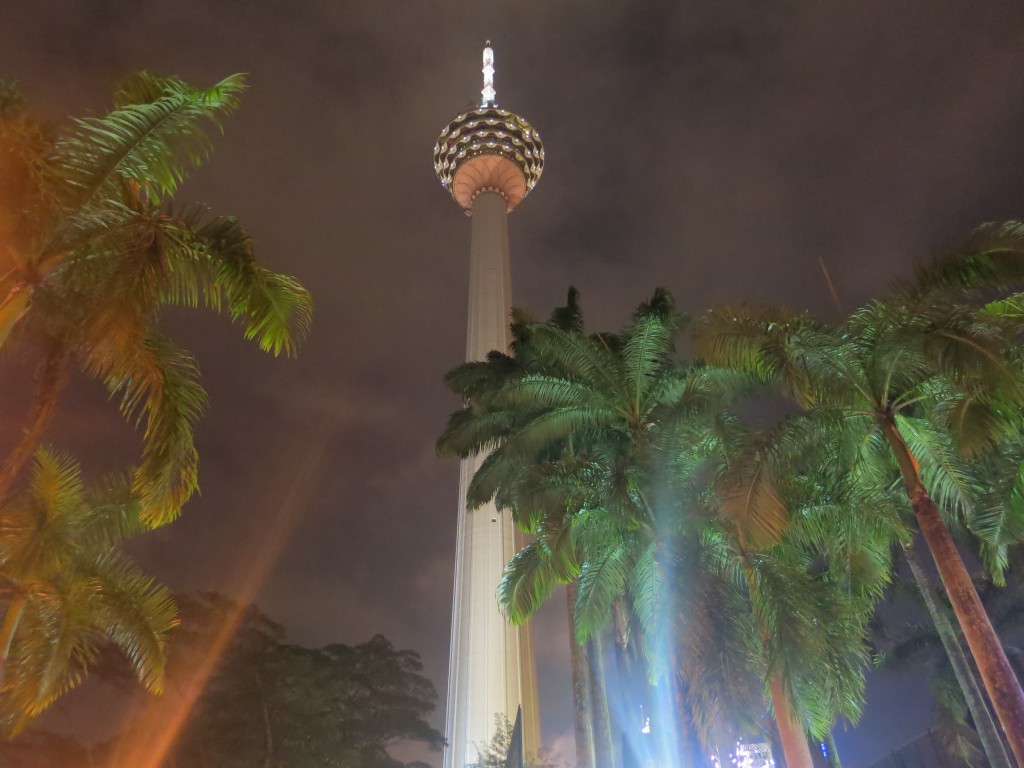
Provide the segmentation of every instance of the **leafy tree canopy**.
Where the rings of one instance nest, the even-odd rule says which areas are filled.
[[[286,642],[284,629],[252,605],[241,610],[238,627],[170,753],[159,763],[164,768],[396,768],[428,768],[423,762],[405,763],[390,756],[387,749],[401,742],[418,742],[439,750],[444,737],[425,720],[436,704],[436,690],[421,673],[422,666],[417,652],[397,649],[380,634],[358,645],[333,644],[314,649]],[[162,731],[185,696],[193,676],[221,629],[239,615],[240,606],[219,595],[212,593],[180,598],[181,623],[170,643],[165,693],[109,743],[87,746],[67,736],[41,732],[29,733],[14,741],[0,741],[0,765],[21,768],[59,765],[63,768],[92,768],[97,765],[120,765],[121,748],[130,741]],[[128,692],[129,669],[123,661],[111,655],[102,659],[97,675]]]
[[[437,701],[433,684],[423,676],[419,655],[414,651],[397,649],[381,634],[357,645],[332,644],[317,649],[286,642],[284,629],[251,605],[242,614],[240,624],[183,731],[167,765],[226,768],[261,766],[296,768],[398,768],[408,765],[389,756],[388,748],[400,742],[420,742],[435,750],[443,745],[443,736],[425,721]],[[181,601],[181,632],[172,640],[168,672],[168,702],[157,703],[157,714],[172,702],[213,641],[213,636],[233,614],[237,606],[219,595],[206,594]]]

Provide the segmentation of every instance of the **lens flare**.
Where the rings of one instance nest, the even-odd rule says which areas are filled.
[[[311,439],[309,449],[303,454],[297,451],[288,453],[299,457],[282,472],[283,499],[270,510],[269,523],[264,529],[254,531],[247,546],[240,548],[238,562],[242,568],[230,593],[238,601],[204,653],[201,661],[178,690],[166,692],[162,700],[155,702],[149,695],[139,694],[133,709],[142,714],[139,721],[123,731],[105,768],[159,768],[170,752],[238,627],[246,606],[253,601],[274,566],[315,489],[323,468],[325,453],[333,429],[325,428]]]

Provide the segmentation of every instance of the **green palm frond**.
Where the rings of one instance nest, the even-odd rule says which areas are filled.
[[[117,357],[98,356],[92,349],[93,357],[85,361],[87,371],[104,381],[112,395],[121,395],[121,412],[130,421],[144,421],[143,459],[135,473],[133,489],[142,505],[142,519],[152,526],[161,525],[175,518],[184,504],[197,487],[198,458],[193,439],[194,425],[205,405],[205,393],[198,382],[198,372],[194,359],[167,339],[151,335],[128,352],[127,348]]]
[[[0,574],[9,581],[22,585],[32,582],[35,574],[46,573],[70,566],[79,545],[76,518],[82,507],[81,479],[79,466],[69,458],[43,449],[35,456],[32,475],[26,492],[5,505],[4,514],[0,520]]]
[[[582,563],[573,613],[573,622],[578,642],[582,643],[606,626],[616,599],[625,590],[630,572],[630,556],[628,548],[620,543],[610,542],[610,546],[600,551],[587,548],[592,554]]]
[[[572,531],[574,521],[572,516],[563,514],[562,516],[549,515],[542,518],[531,528],[536,537],[536,543],[547,561],[553,575],[562,583],[568,583],[579,576],[581,565]]]
[[[579,303],[580,294],[576,288],[570,286],[567,292],[566,306],[555,308],[548,323],[564,331],[582,333],[584,328],[582,309]]]
[[[95,664],[102,638],[91,626],[90,613],[98,585],[89,579],[36,582],[9,659],[9,674],[5,679],[5,696],[9,696],[24,713],[20,725],[39,715],[56,699],[80,683],[90,665]]]
[[[106,550],[114,547],[149,530],[141,517],[141,506],[132,489],[132,477],[130,473],[111,473],[101,478],[93,485],[85,489],[84,505],[87,515],[81,534],[90,549]]]
[[[621,354],[630,399],[638,410],[654,382],[658,381],[665,364],[669,362],[674,352],[674,334],[681,323],[670,295],[660,288],[649,305],[644,305],[638,310],[632,325],[628,330]]]
[[[590,382],[595,390],[622,395],[625,391],[620,375],[621,363],[601,337],[587,336],[545,324],[539,324],[533,327],[533,346],[548,366],[565,378],[580,382]]]
[[[551,447],[555,443],[563,442],[572,435],[590,434],[613,427],[616,423],[615,414],[600,408],[561,407],[543,411],[520,428],[502,444],[502,450],[525,459],[532,459],[540,452]]]
[[[968,465],[958,454],[949,435],[935,428],[928,420],[897,414],[896,423],[910,450],[920,463],[921,475],[927,489],[943,510],[960,515],[970,513],[976,503],[977,487]]]
[[[473,408],[465,408],[452,414],[444,431],[437,441],[436,448],[438,455],[444,457],[458,457],[462,458],[489,450],[499,445],[504,438],[511,433],[516,422],[514,418],[522,418],[521,414],[514,417],[506,411],[490,412],[479,412]]]
[[[292,277],[270,271],[258,264],[250,236],[233,217],[210,217],[202,208],[182,213],[162,216],[157,223],[165,242],[163,263],[167,273],[167,286],[159,297],[164,301],[196,306],[200,301],[217,311],[226,311],[233,320],[243,323],[245,339],[256,339],[261,349],[272,353],[294,355],[300,341],[308,334],[312,315],[312,302],[309,292]]]
[[[652,541],[640,553],[632,567],[628,580],[628,592],[633,610],[644,637],[654,637],[661,627],[665,606],[665,594],[666,585],[657,558],[658,544]]]
[[[822,384],[815,368],[835,362],[834,354],[831,358],[821,355],[820,349],[829,347],[835,353],[835,345],[823,338],[824,329],[808,315],[794,315],[787,310],[769,307],[726,306],[709,311],[693,329],[694,354],[712,364],[736,370],[754,376],[761,381],[778,387],[801,405],[810,405]]]
[[[94,620],[96,627],[118,647],[131,664],[139,680],[148,691],[155,693],[162,692],[164,669],[166,658],[166,636],[178,623],[176,605],[168,589],[143,574],[135,564],[115,550],[107,550],[92,563],[94,578],[103,586],[96,598],[97,605]]]
[[[488,354],[486,361],[471,361],[458,366],[446,373],[444,381],[449,390],[466,398],[482,398],[499,390],[503,387],[520,372],[521,368],[516,359],[498,351],[493,351]]]
[[[916,308],[915,321],[910,328],[920,345],[922,353],[922,365],[927,369],[942,372],[964,389],[983,387],[991,393],[1002,393],[1018,402],[1021,398],[1020,369],[1008,352],[1015,348],[1020,323],[1006,322],[1006,317],[991,317],[963,305],[950,303],[934,303],[922,308]]]
[[[79,119],[74,122],[74,131],[58,140],[55,150],[55,164],[62,183],[68,191],[64,203],[71,211],[101,205],[106,199],[118,199],[122,179],[129,179],[136,183],[148,198],[155,201],[174,193],[190,167],[198,166],[210,149],[209,127],[219,131],[221,118],[237,108],[238,99],[244,88],[244,77],[234,74],[208,89],[197,89],[177,79],[165,78],[159,80],[160,97],[139,103],[126,103],[104,117]],[[156,76],[150,76],[152,87],[156,86]]]
[[[997,586],[1005,586],[1005,572],[1009,562],[1009,548],[1024,540],[1024,474],[1019,441],[1002,445],[1000,452],[987,455],[972,465],[981,478],[983,491],[971,515],[966,521],[969,529],[979,539],[980,555],[987,574]]]
[[[576,407],[584,406],[595,407],[608,407],[608,403],[599,398],[587,384],[555,376],[536,373],[528,373],[510,383],[495,395],[495,401],[504,409],[513,411]]]
[[[1019,323],[1020,321],[1024,320],[1024,293],[1017,292],[1010,295],[989,302],[982,307],[982,312],[986,315],[995,318]]]
[[[1011,289],[1024,284],[1024,224],[1012,220],[985,224],[977,228],[963,244],[947,255],[934,260],[918,269],[912,287],[915,292],[953,292],[961,296],[965,291],[981,293]]]
[[[549,560],[533,542],[522,548],[506,565],[497,592],[499,604],[511,622],[518,625],[528,620],[543,602],[547,600],[558,585],[566,582],[560,580],[552,568]]]
[[[42,449],[35,458],[30,485],[7,501],[0,531],[0,574],[13,588],[22,607],[12,633],[0,689],[0,702],[6,727],[13,733],[44,710],[58,697],[78,684],[96,661],[101,648],[110,641],[118,645],[133,664],[142,683],[151,690],[158,690],[162,680],[165,635],[176,622],[176,609],[166,589],[155,584],[116,548],[119,541],[141,527],[136,516],[138,505],[131,502],[127,478],[112,476],[95,488],[83,489],[77,462]]]
[[[949,430],[961,455],[968,458],[976,458],[994,449],[1002,439],[1008,436],[1010,423],[1004,410],[978,397],[964,396],[955,396],[945,401],[941,410],[945,410],[945,424]]]
[[[516,480],[523,473],[522,462],[516,457],[510,457],[500,448],[488,454],[474,473],[467,490],[466,502],[469,509],[477,509],[493,499],[500,509],[516,507],[515,490]],[[507,502],[503,497],[505,491],[512,494]]]

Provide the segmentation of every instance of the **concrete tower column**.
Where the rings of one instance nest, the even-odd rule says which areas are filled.
[[[505,565],[524,543],[508,512],[499,512],[492,502],[476,510],[467,510],[466,495],[471,479],[485,457],[479,456],[462,461],[460,472],[455,574],[446,732],[445,768],[464,768],[477,760],[478,750],[489,743],[495,731],[495,716],[513,722],[522,707],[523,752],[536,755],[540,745],[536,679],[529,626],[513,627],[500,612],[496,592]],[[470,275],[466,360],[483,360],[491,350],[508,351],[512,301],[507,218],[538,180],[543,166],[543,149],[538,135],[524,119],[493,105],[493,53],[488,47],[484,53],[485,86],[482,107],[456,117],[443,131],[435,148],[435,172],[462,208],[471,216]]]

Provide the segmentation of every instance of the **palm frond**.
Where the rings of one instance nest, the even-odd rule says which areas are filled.
[[[107,550],[91,564],[96,579],[104,586],[98,595],[94,621],[98,630],[116,644],[131,664],[139,680],[147,690],[156,693],[162,692],[164,670],[166,659],[166,636],[178,623],[176,605],[168,589],[143,574],[137,566],[115,550]]]
[[[786,310],[771,307],[755,308],[740,306],[725,306],[710,311],[693,328],[694,355],[714,365],[729,368],[754,376],[763,382],[778,385],[800,405],[811,404],[819,382],[812,380],[810,366],[818,356],[805,354],[823,344],[821,327],[808,315],[795,315]]]
[[[194,425],[205,405],[206,395],[198,381],[198,372],[193,358],[165,338],[150,336],[132,349],[131,353],[110,357],[96,355],[86,360],[87,370],[105,383],[112,395],[121,395],[121,411],[128,421],[145,421],[143,459],[135,473],[132,489],[142,505],[142,519],[151,526],[161,525],[175,518],[185,502],[197,488],[198,457],[193,438]]]
[[[753,550],[765,550],[779,541],[789,522],[789,513],[776,488],[768,462],[752,460],[740,463],[722,479],[718,489],[719,511],[733,529],[744,546]]]
[[[165,241],[164,264],[168,274],[167,287],[161,295],[161,300],[195,306],[201,300],[214,310],[227,312],[233,320],[243,323],[245,339],[256,339],[261,349],[275,354],[294,355],[301,340],[308,334],[312,316],[312,300],[308,291],[296,280],[290,276],[273,272],[259,265],[256,259],[251,237],[233,217],[208,217],[201,208],[179,215],[168,214],[157,222]]]
[[[623,394],[621,379],[618,375],[621,364],[601,338],[568,331],[546,324],[539,324],[533,327],[533,346],[544,359],[546,364],[566,378],[581,382],[588,382],[595,390]]]
[[[571,285],[567,292],[566,306],[555,308],[548,323],[566,332],[582,333],[584,327],[582,310],[579,304],[579,291]]]
[[[981,293],[1004,290],[1024,284],[1024,224],[1018,221],[1011,221],[986,223],[979,227],[957,248],[951,253],[936,259],[917,270],[912,288],[921,293],[939,291],[944,292],[957,291],[959,296],[964,291],[975,291]]]
[[[608,623],[615,600],[625,589],[630,570],[630,560],[628,548],[620,544],[613,544],[603,551],[595,552],[584,561],[581,568],[573,614],[573,623],[578,641],[583,643],[592,635],[601,631]]]
[[[73,132],[57,141],[55,165],[68,192],[64,201],[67,209],[74,210],[100,205],[107,199],[117,199],[122,179],[131,179],[153,201],[173,194],[191,166],[197,166],[210,149],[209,127],[219,130],[221,119],[237,107],[239,94],[244,90],[244,77],[234,74],[206,90],[196,89],[177,79],[165,78],[160,81],[161,96],[141,103],[127,103],[102,118],[75,119]]]
[[[680,318],[675,311],[674,302],[666,290],[658,289],[649,304],[644,304],[637,310],[632,324],[626,333],[621,355],[630,399],[637,411],[652,383],[659,379],[659,374],[674,352],[673,337],[681,322]]]
[[[535,543],[530,543],[520,550],[505,567],[503,575],[498,587],[498,601],[509,620],[515,624],[521,624],[530,618],[537,609],[551,594],[562,581],[554,573],[549,561],[540,550]]]
[[[976,503],[977,487],[967,464],[958,454],[948,434],[941,432],[925,419],[897,414],[896,423],[911,452],[920,464],[922,478],[928,491],[942,509],[954,514],[964,514],[970,512]]]

